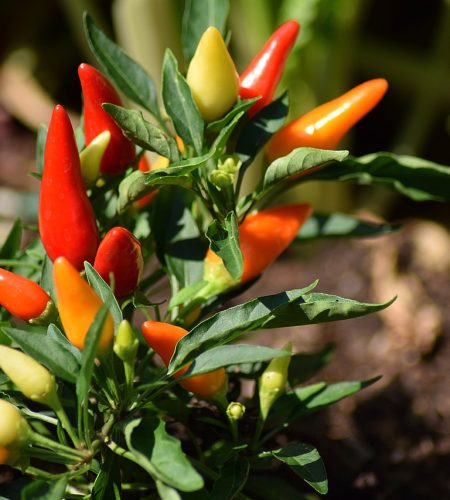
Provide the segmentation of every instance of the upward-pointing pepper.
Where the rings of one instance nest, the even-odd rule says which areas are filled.
[[[290,20],[281,25],[270,37],[240,77],[240,89],[239,94],[243,99],[248,99],[260,96],[262,97],[249,109],[248,114],[252,116],[271,102],[275,91],[283,72],[286,61],[290,51],[297,37],[300,27],[298,22],[294,20]]]
[[[218,119],[228,111],[235,103],[239,89],[239,80],[234,63],[220,33],[217,28],[210,26],[203,34],[189,66],[186,79],[191,89],[193,97],[205,121],[212,121]]]
[[[49,126],[44,155],[44,167],[40,190],[39,213],[39,231],[44,248],[52,261],[61,256],[67,258],[76,269],[82,270],[84,261],[93,262],[97,249],[99,239],[95,216],[87,195],[81,173],[80,160],[70,119],[62,106],[57,105],[54,109]]]
[[[274,135],[267,146],[266,153],[270,161],[287,154],[294,149],[300,147],[312,147],[322,149],[334,149],[348,130],[377,105],[384,95],[388,87],[388,82],[384,79],[380,78],[367,81],[355,87],[341,96],[318,107],[289,123]]]
[[[110,103],[121,106],[122,102],[117,92],[102,73],[90,65],[84,63],[79,66],[78,72],[81,84],[83,96],[84,114],[84,132],[87,145],[98,136],[103,131],[108,130],[111,134],[110,141],[102,158],[100,166],[100,172],[104,174],[117,174],[122,172],[135,161],[135,147],[133,143],[125,137],[121,130],[107,112],[103,110],[102,103]]]
[[[295,237],[298,231],[311,213],[311,207],[307,204],[297,204],[270,208],[247,216],[239,227],[239,238],[243,259],[243,272],[239,281],[233,280],[223,264],[222,259],[210,249],[207,253],[204,266],[204,280],[216,287],[218,291],[249,281],[257,277],[288,247]]]

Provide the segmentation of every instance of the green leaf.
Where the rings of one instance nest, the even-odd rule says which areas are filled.
[[[36,141],[36,167],[39,174],[43,174],[44,158],[44,152],[47,135],[48,130],[46,125],[41,124],[38,129]]]
[[[22,223],[20,219],[16,219],[3,244],[0,249],[0,259],[10,259],[14,258],[16,254],[19,250],[21,241],[22,233]]]
[[[71,343],[61,330],[54,324],[50,324],[47,329],[47,335],[51,340],[60,345],[61,348],[71,354],[78,364],[81,364],[81,357],[82,359],[81,351]]]
[[[177,188],[166,188],[160,192],[153,206],[151,224],[156,244],[156,250],[159,260],[168,270],[172,278],[176,278],[180,289],[203,280],[203,261],[206,254],[207,248],[201,240],[199,230],[190,210],[193,198],[190,192]]]
[[[165,109],[172,120],[179,136],[183,139],[184,143],[193,146],[197,156],[202,152],[204,123],[199,111],[193,99],[190,88],[185,79],[178,70],[178,64],[175,57],[168,48],[165,53],[163,65],[162,88],[162,93]]]
[[[285,397],[295,399],[297,404],[295,411],[289,419],[290,420],[296,419],[317,410],[335,403],[354,394],[378,381],[382,377],[375,377],[371,379],[363,381],[348,381],[331,384],[327,384],[323,382],[314,384],[313,388],[317,386],[317,390],[312,391],[310,386],[303,387],[295,389],[292,393],[287,394]]]
[[[289,303],[284,306],[275,317],[269,319],[263,326],[265,328],[280,328],[293,326],[297,326],[349,319],[373,313],[386,308],[395,301],[395,297],[387,302],[380,304],[364,303],[334,295],[319,293],[312,293],[303,296],[300,300]]]
[[[307,220],[298,233],[296,237],[296,241],[305,241],[323,238],[356,237],[372,237],[379,236],[391,233],[400,229],[402,225],[398,224],[377,223],[365,221],[353,216],[341,213],[324,214],[318,213],[313,213]]]
[[[181,500],[181,497],[177,490],[167,485],[161,481],[157,480],[156,481],[156,485],[159,496],[160,496],[161,500]]]
[[[118,190],[119,194],[117,202],[117,212],[120,214],[124,212],[131,204],[146,194],[154,190],[153,186],[148,186],[145,182],[145,174],[139,170],[135,170],[128,175],[120,182]]]
[[[175,139],[162,131],[161,128],[151,123],[145,119],[141,111],[129,109],[108,103],[102,105],[104,110],[108,112],[124,132],[126,136],[136,144],[147,150],[153,151],[176,162],[179,158],[179,151]]]
[[[252,107],[252,105],[260,99],[259,97],[248,99],[241,100],[238,96],[238,101],[230,111],[223,117],[215,121],[211,122],[207,125],[207,130],[214,132],[219,132],[233,121],[237,115],[240,115],[245,112]]]
[[[121,472],[117,456],[112,453],[105,453],[106,457],[96,478],[92,489],[91,496],[91,500],[122,500],[121,479]]]
[[[91,264],[86,261],[85,264],[85,268],[86,276],[90,285],[100,297],[104,303],[110,303],[110,311],[112,315],[116,329],[121,322],[123,318],[122,312],[120,307],[110,287],[101,277]]]
[[[88,14],[84,15],[84,25],[86,37],[90,47],[93,53],[102,67],[106,74],[118,88],[131,100],[146,109],[156,117],[160,116],[157,100],[157,96],[155,84],[151,78],[141,66],[127,55],[120,47],[111,40],[101,31]]]
[[[188,302],[202,289],[209,283],[203,280],[184,288],[174,295],[171,299],[169,305],[169,309],[171,309],[186,302]]]
[[[61,340],[54,335],[49,335],[40,328],[34,328],[28,327],[26,331],[14,328],[2,327],[2,331],[18,345],[24,352],[49,369],[54,375],[71,383],[76,383],[80,368],[78,358]],[[51,324],[49,328],[57,328]]]
[[[324,464],[316,448],[308,444],[302,443],[291,443],[285,447],[272,451],[272,455],[278,460],[286,464],[299,476],[321,494],[326,494],[328,491],[328,484],[326,472]]]
[[[293,290],[254,299],[241,305],[236,306],[217,313],[195,326],[190,333],[181,339],[176,348],[169,367],[169,374],[171,374],[209,349],[228,343],[237,338],[244,333],[260,329],[269,318],[273,317],[282,306],[298,299],[306,294],[316,286],[316,282],[302,289]]]
[[[392,153],[380,152],[360,157],[350,157],[340,164],[313,173],[301,180],[335,180],[351,182],[362,184],[379,184],[395,190],[412,199],[418,201],[434,200],[439,201],[450,201],[450,168],[420,158],[404,155],[396,155]]]
[[[250,467],[248,461],[242,457],[241,457],[234,461],[229,462],[222,467],[219,478],[214,483],[211,495],[211,498],[215,500],[231,500],[236,497],[245,485],[247,481]]]
[[[323,150],[312,148],[308,148],[304,147],[295,149],[286,156],[277,159],[269,165],[264,176],[262,189],[266,191],[273,187],[280,182],[293,181],[292,176],[300,177],[302,175],[309,174],[308,170],[322,167],[331,162],[342,162],[348,155],[348,151]]]
[[[222,367],[233,365],[238,365],[242,363],[250,363],[268,361],[277,357],[281,357],[290,356],[292,353],[288,351],[279,350],[263,346],[239,344],[234,345],[228,345],[215,347],[199,355],[190,366],[188,371],[182,376],[185,378],[196,375],[209,372]]]
[[[293,355],[289,364],[288,375],[289,385],[293,387],[309,379],[318,372],[331,361],[334,348],[330,343],[325,348],[318,352],[310,353],[301,353]]]
[[[54,288],[53,277],[53,264],[48,255],[45,255],[42,267],[40,281],[40,285],[50,296],[53,302],[56,303],[56,296]]]
[[[200,2],[193,0],[186,0],[182,23],[182,31],[181,38],[184,54],[186,61],[190,61],[194,54],[200,39],[205,30],[210,26],[215,26],[221,33],[224,38],[225,36],[226,22],[229,11],[229,0],[204,0]]]
[[[146,417],[133,420],[126,425],[124,431],[127,446],[136,458],[138,463],[153,477],[172,487],[185,492],[195,491],[203,487],[203,479],[192,466],[181,448],[181,442],[166,433],[164,422],[156,417]]]
[[[81,369],[76,381],[76,393],[79,406],[85,406],[91,385],[92,378],[94,367],[94,362],[96,357],[104,323],[105,323],[109,309],[109,304],[105,303],[101,308],[96,315],[94,320],[87,333],[85,340],[84,348],[82,352]]]
[[[240,134],[236,147],[236,152],[242,159],[243,163],[240,170],[240,177],[242,177],[247,169],[250,165],[257,154],[262,149],[272,136],[276,132],[282,127],[287,117],[289,104],[287,92],[262,109],[247,123]]]
[[[223,261],[225,267],[233,279],[237,280],[241,277],[243,268],[243,258],[239,243],[239,233],[238,224],[235,212],[229,212],[222,224],[218,220],[214,220],[209,226],[206,235],[209,241],[211,250],[217,254]]]
[[[219,156],[223,154],[224,150],[225,150],[230,137],[236,126],[240,120],[246,113],[242,111],[235,115],[233,119],[225,126],[221,130],[214,142],[211,149],[214,153],[215,156]]]
[[[55,481],[48,482],[38,479],[33,480],[33,482],[21,489],[20,500],[61,500],[65,498],[65,494],[68,478],[66,477],[62,477]]]

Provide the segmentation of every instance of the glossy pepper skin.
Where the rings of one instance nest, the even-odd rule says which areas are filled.
[[[0,447],[14,448],[23,445],[28,440],[28,436],[30,429],[27,422],[16,407],[10,403],[0,398]]]
[[[213,121],[224,115],[235,103],[239,90],[239,78],[234,64],[219,30],[211,26],[203,33],[188,69],[186,79],[191,89],[193,97],[205,121]]]
[[[29,279],[6,270],[0,267],[0,304],[8,310],[12,315],[25,321],[35,320],[44,314],[50,302],[50,298],[46,292],[37,284]]]
[[[144,338],[149,346],[161,357],[165,365],[168,365],[175,349],[177,342],[186,335],[188,331],[180,327],[168,323],[153,321],[147,321],[143,323],[141,328]],[[189,391],[199,396],[206,398],[213,398],[222,392],[226,386],[227,382],[227,377],[225,369],[221,368],[211,372],[191,377],[181,381],[180,385]],[[180,377],[188,370],[188,366],[181,369],[174,375],[176,378]]]
[[[387,80],[379,78],[364,82],[339,97],[320,106],[294,120],[284,127],[273,136],[268,145],[266,151],[268,158],[272,161],[279,157],[286,155],[294,149],[300,147],[312,147],[322,149],[334,149],[348,130],[377,105],[384,95],[388,87]]]
[[[81,175],[80,162],[74,135],[69,117],[62,106],[58,105],[54,108],[48,131],[44,155],[44,167],[40,190],[39,211],[39,230],[43,245],[49,257],[53,261],[61,256],[67,258],[77,270],[81,270],[85,260],[93,263],[98,245],[98,231],[94,213],[86,193],[84,183]]]
[[[108,130],[111,135],[110,141],[102,158],[100,166],[100,173],[112,175],[121,173],[128,167],[134,163],[135,157],[135,146],[124,134],[107,112],[103,110],[102,103],[110,103],[121,106],[122,102],[116,90],[102,73],[90,65],[83,63],[78,67],[78,72],[82,88],[84,112],[84,131],[87,145],[98,136],[103,131]]]
[[[10,455],[10,451],[5,447],[0,447],[0,465],[6,464],[8,463],[8,459]]]
[[[295,237],[298,231],[312,212],[310,205],[306,204],[294,204],[271,208],[247,216],[239,227],[240,246],[243,257],[243,272],[241,278],[238,282],[233,281],[223,264],[222,259],[209,249],[205,258],[204,273],[204,279],[210,283],[221,284],[225,287],[247,282],[256,278],[288,247]]]
[[[300,27],[299,23],[294,20],[289,20],[280,26],[270,37],[262,48],[247,67],[240,77],[240,87],[239,94],[243,99],[247,99],[262,96],[248,111],[249,116],[252,116],[271,102],[277,86],[282,75],[287,58],[296,40]]]
[[[103,305],[102,301],[96,293],[81,276],[76,269],[67,259],[60,257],[54,263],[53,272],[53,276],[59,314],[66,335],[71,343],[80,349],[84,349],[85,338],[89,328],[94,320],[96,315]],[[108,312],[103,328],[99,345],[99,350],[104,351],[111,345],[114,333],[114,323],[111,314]]]
[[[107,283],[111,285],[111,273],[113,276],[114,288],[114,292],[117,297],[123,297],[133,292],[139,284],[144,266],[141,246],[140,242],[134,237],[132,233],[125,228],[121,227],[114,227],[108,232],[100,243],[94,263],[94,267],[100,275]]]

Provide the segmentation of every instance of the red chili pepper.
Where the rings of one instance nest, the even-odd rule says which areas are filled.
[[[311,207],[307,204],[298,204],[294,205],[288,205],[271,208],[247,216],[239,227],[239,234],[240,246],[243,257],[243,272],[239,282],[234,282],[224,266],[221,258],[209,248],[205,259],[204,274],[204,279],[210,283],[223,284],[227,286],[233,286],[239,283],[245,283],[259,276],[292,242],[300,228],[312,212]]]
[[[133,205],[136,208],[143,208],[149,204],[153,200],[156,195],[158,191],[156,188],[155,190],[143,196],[134,202]],[[151,170],[151,166],[145,154],[139,159],[138,165],[138,169],[142,172],[148,172]]]
[[[25,321],[34,320],[42,315],[46,310],[51,299],[45,291],[34,281],[1,268],[0,269],[0,304],[8,310],[12,315]]]
[[[165,365],[168,365],[179,340],[189,333],[188,331],[180,327],[167,323],[152,321],[147,321],[143,323],[141,328],[144,338],[148,344],[162,359]],[[222,393],[227,383],[227,377],[225,369],[221,368],[211,372],[190,377],[179,383],[187,390],[202,397],[212,398]],[[188,369],[188,366],[181,369],[174,374],[175,378],[181,377]]]
[[[122,132],[118,126],[108,113],[102,109],[102,103],[110,103],[121,106],[122,102],[117,92],[102,73],[90,65],[84,63],[79,66],[78,72],[82,88],[84,109],[84,130],[86,142],[88,144],[103,131],[108,130],[111,134],[110,142],[102,158],[100,169],[101,173],[106,174],[117,174],[122,172],[134,162],[135,158],[135,146]]]
[[[140,241],[135,238],[131,232],[122,227],[114,227],[108,232],[100,243],[94,263],[94,267],[103,279],[108,283],[114,282],[114,292],[117,297],[122,297],[128,295],[134,291],[139,283],[143,269],[143,259]],[[111,274],[113,278],[111,281]]]
[[[39,226],[40,234],[45,250],[52,261],[61,256],[65,257],[79,270],[83,269],[83,261],[93,262],[98,246],[98,231],[94,213],[86,193],[84,184],[81,174],[80,161],[75,139],[69,117],[62,106],[57,105],[54,109],[49,126],[44,156],[44,167],[40,191],[39,212]]]
[[[268,145],[266,152],[270,161],[287,154],[294,149],[300,147],[312,147],[322,149],[334,149],[347,131],[371,110],[375,107],[384,95],[388,87],[387,81],[382,78],[367,81],[355,87],[343,95],[316,108],[304,115],[294,120],[284,127],[273,136]]]
[[[300,26],[298,22],[294,20],[290,20],[281,25],[270,37],[240,77],[240,89],[239,94],[242,98],[247,99],[262,96],[249,110],[248,114],[252,116],[271,102],[277,86],[281,77],[287,58],[299,32]]]

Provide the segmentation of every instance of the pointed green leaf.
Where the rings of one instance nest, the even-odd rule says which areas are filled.
[[[90,47],[93,53],[102,67],[106,74],[118,88],[124,94],[134,102],[146,109],[156,117],[160,116],[157,100],[156,88],[152,79],[140,65],[132,59],[116,44],[103,33],[87,13],[84,18],[84,25],[86,37]]]
[[[263,346],[239,344],[214,347],[199,355],[190,366],[183,379],[191,376],[209,372],[222,367],[244,363],[251,363],[267,361],[277,357],[281,357],[290,356],[292,353],[288,351],[279,350]]]
[[[56,376],[71,383],[76,383],[80,367],[78,357],[73,353],[71,348],[67,346],[58,338],[54,335],[48,335],[44,329],[28,327],[26,331],[14,328],[2,327],[2,331],[18,345],[27,354],[46,367]],[[49,327],[55,328],[53,324]]]
[[[219,132],[224,128],[234,121],[235,117],[242,114],[243,111],[244,113],[253,106],[252,105],[260,99],[259,97],[248,99],[241,100],[238,96],[238,101],[230,111],[223,117],[215,121],[209,123],[207,126],[208,131]]]
[[[241,277],[243,268],[243,258],[239,243],[239,232],[237,220],[235,212],[229,212],[222,224],[217,220],[213,221],[208,228],[206,235],[210,243],[211,250],[217,254],[223,261],[225,267],[228,271],[233,279],[237,280]]]
[[[308,293],[318,284],[315,282],[307,287],[300,289],[282,292],[277,294],[257,298],[245,303],[217,313],[200,323],[190,331],[190,333],[181,339],[177,346],[169,367],[169,375],[184,365],[193,360],[202,353],[210,349],[230,342],[244,333],[259,329],[268,319],[277,314],[279,308],[296,300]]]
[[[263,191],[267,191],[280,182],[291,182],[303,175],[311,173],[307,170],[321,168],[331,162],[341,162],[349,155],[348,151],[323,150],[305,147],[295,149],[286,156],[277,159],[269,165],[265,173],[263,181]]]
[[[175,57],[171,51],[167,49],[165,55],[163,65],[162,88],[162,94],[165,108],[167,113],[171,117],[178,135],[183,139],[184,143],[193,146],[196,153],[200,155],[202,151],[204,122],[196,105],[193,99],[190,88],[185,79],[178,70],[178,64]]]
[[[176,162],[179,158],[179,151],[175,139],[162,131],[160,127],[151,123],[145,119],[141,111],[129,109],[109,103],[107,103],[102,106],[104,110],[108,112],[124,132],[126,136],[136,144],[147,150],[153,151]]]
[[[272,451],[272,455],[278,460],[286,464],[299,476],[321,494],[326,494],[328,491],[328,484],[326,472],[324,464],[316,448],[308,444],[302,443],[291,443],[285,447]]]
[[[335,321],[353,318],[373,313],[386,308],[395,301],[395,297],[387,302],[380,304],[364,303],[349,299],[333,295],[318,293],[311,293],[303,296],[297,301],[284,305],[283,307],[275,317],[269,319],[263,326],[265,328],[278,328]]]
[[[215,26],[221,33],[224,38],[225,35],[226,22],[229,10],[229,0],[204,0],[200,2],[193,0],[186,0],[182,23],[182,31],[181,38],[184,55],[188,62],[194,54],[200,39],[205,30],[210,26]]]
[[[20,219],[16,219],[3,244],[0,249],[0,259],[12,259],[20,249],[20,246],[22,234],[22,223]]]
[[[68,478],[66,477],[62,477],[55,481],[46,482],[46,481],[38,479],[29,484],[23,488],[20,493],[20,500],[61,500],[65,498],[65,494]]]
[[[145,182],[145,174],[139,170],[135,170],[128,175],[120,182],[118,190],[119,194],[117,202],[117,212],[120,214],[124,212],[131,204],[146,194],[154,190],[153,186],[148,186]]]
[[[392,153],[380,152],[358,157],[350,157],[340,164],[331,166],[321,171],[315,172],[301,180],[335,180],[352,182],[360,184],[379,184],[395,190],[404,195],[416,201],[434,200],[439,201],[450,201],[450,168],[421,158],[404,155],[396,155]]]
[[[116,329],[123,318],[121,309],[110,287],[101,277],[91,264],[86,261],[85,264],[85,268],[86,276],[90,285],[95,291],[104,303],[110,303],[110,311],[112,315]]]
[[[172,487],[186,492],[195,491],[203,487],[203,479],[192,466],[181,448],[181,443],[166,432],[164,421],[154,417],[146,417],[133,420],[126,425],[124,432],[127,445],[136,458],[138,463],[153,477]]]
[[[299,231],[296,237],[296,241],[312,240],[322,238],[355,237],[373,237],[388,234],[401,228],[400,224],[376,223],[362,220],[354,216],[341,213],[323,214],[314,212],[308,219]]]
[[[44,163],[44,152],[47,135],[48,130],[46,125],[41,124],[38,129],[36,141],[36,168],[38,173],[42,175]]]

